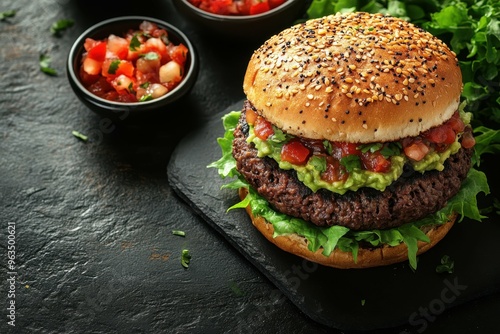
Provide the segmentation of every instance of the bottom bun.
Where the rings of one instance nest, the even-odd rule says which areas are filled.
[[[390,246],[386,245],[372,248],[359,248],[356,263],[354,260],[352,253],[342,251],[337,248],[328,256],[323,255],[321,248],[314,252],[309,251],[306,238],[295,234],[284,235],[273,237],[274,233],[273,225],[263,218],[252,214],[250,206],[246,206],[246,211],[250,217],[253,225],[271,242],[286,252],[294,254],[308,260],[322,265],[341,269],[366,268],[383,266],[401,262],[408,260],[407,249],[406,244],[402,243],[396,246]],[[449,231],[452,227],[458,215],[455,214],[449,217],[449,221],[443,224],[434,226],[425,231],[431,242],[426,242],[418,241],[418,248],[417,255],[421,254],[427,251],[437,244]],[[244,200],[248,191],[244,188],[239,188],[239,197]]]

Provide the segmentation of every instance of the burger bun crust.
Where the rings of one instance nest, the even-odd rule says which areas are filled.
[[[428,129],[440,125],[450,118],[459,106],[462,87],[462,77],[456,56],[442,41],[410,23],[401,19],[379,14],[352,13],[327,16],[295,25],[273,36],[254,52],[248,64],[243,84],[243,90],[260,115],[285,132],[306,138],[357,143],[384,142],[415,136]]]
[[[371,249],[359,247],[358,256],[355,262],[352,253],[342,251],[337,248],[328,256],[322,255],[322,247],[314,252],[308,249],[307,239],[296,234],[282,235],[274,237],[274,230],[273,225],[260,216],[254,216],[249,205],[246,210],[255,228],[269,241],[281,249],[287,252],[321,265],[341,269],[360,269],[384,266],[403,262],[408,260],[407,246],[403,243],[396,246],[385,246],[370,248]],[[448,222],[431,228],[425,232],[431,241],[429,243],[418,241],[417,245],[418,247],[417,255],[424,253],[436,245],[450,230],[456,220],[457,214],[450,217]],[[239,188],[239,198],[244,199],[248,191],[244,188]]]

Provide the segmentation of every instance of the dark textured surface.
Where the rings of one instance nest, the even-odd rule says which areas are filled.
[[[216,191],[225,183],[218,175],[215,169],[200,169],[220,157],[220,148],[211,144],[223,134],[221,119],[225,111],[197,131],[187,136],[181,141],[172,155],[168,168],[169,182],[178,193],[216,229],[273,282],[306,314],[320,323],[332,328],[346,330],[360,330],[395,327],[408,323],[417,329],[422,329],[420,307],[426,306],[434,312],[448,310],[482,296],[500,292],[500,263],[484,256],[479,258],[477,254],[492,254],[496,252],[496,237],[500,232],[500,225],[490,222],[476,223],[466,220],[457,224],[437,246],[419,257],[418,269],[414,272],[404,263],[377,268],[357,270],[341,270],[319,266],[283,252],[270,243],[254,228],[244,210],[234,210],[226,213],[226,209],[239,201],[236,192],[227,189]],[[453,273],[448,275],[439,274],[434,271],[444,253],[450,256],[458,263]],[[469,236],[482,236],[482,242],[474,242],[474,252],[465,247],[456,247]],[[234,105],[230,110],[236,110],[243,102]]]
[[[241,82],[247,60],[257,44],[245,43],[229,44],[224,40],[192,27],[180,17],[169,1],[108,1],[110,9],[101,9],[101,2],[68,0],[18,1],[7,0],[1,2],[0,11],[18,9],[15,17],[0,22],[0,173],[0,306],[0,333],[268,333],[327,333],[327,329],[305,315],[277,289],[274,284],[229,242],[192,210],[169,186],[166,169],[175,146],[192,128],[192,123],[203,124],[219,112],[242,99]],[[147,15],[166,20],[181,28],[190,36],[200,52],[200,76],[191,94],[163,114],[146,119],[136,118],[110,128],[78,101],[66,80],[65,61],[71,44],[86,28],[102,19],[119,15]],[[454,332],[482,333],[490,330],[500,305],[500,298],[496,295],[479,299],[426,320],[426,333],[441,332],[446,328]],[[7,324],[8,289],[7,248],[9,222],[16,226],[15,328]],[[64,18],[75,19],[75,25],[58,38],[51,36],[49,28],[54,21]],[[50,55],[58,76],[50,77],[38,71],[38,59],[41,52]],[[180,264],[180,252],[187,247],[193,256],[187,271]],[[209,194],[220,191],[215,184],[203,183],[199,187]],[[71,135],[73,129],[90,136],[89,142],[82,142]],[[423,327],[408,325],[391,331],[417,332]],[[186,238],[171,235],[173,228],[186,231]]]

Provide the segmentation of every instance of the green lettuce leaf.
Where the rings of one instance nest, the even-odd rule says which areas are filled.
[[[272,224],[274,229],[274,237],[282,235],[297,234],[306,238],[308,242],[308,247],[312,252],[322,248],[322,255],[329,256],[334,249],[338,248],[343,251],[351,252],[356,262],[360,243],[369,243],[374,246],[396,246],[404,242],[408,248],[408,257],[411,268],[417,269],[417,241],[429,242],[428,236],[420,230],[422,226],[445,224],[449,216],[455,212],[459,215],[461,221],[465,217],[478,221],[486,217],[480,214],[477,204],[476,196],[480,193],[489,194],[490,190],[484,173],[475,169],[471,169],[459,192],[453,198],[449,200],[447,206],[436,213],[416,222],[403,225],[399,227],[386,230],[354,231],[342,226],[319,227],[297,218],[291,217],[275,211],[269,206],[268,202],[252,189],[246,181],[237,171],[235,162],[232,156],[232,146],[227,143],[234,139],[233,132],[237,124],[240,112],[231,112],[223,117],[223,122],[225,131],[224,137],[218,139],[222,152],[222,156],[219,160],[208,165],[209,168],[217,168],[219,175],[223,178],[234,177],[234,180],[223,186],[224,188],[237,189],[244,187],[248,190],[248,195],[240,202],[227,209],[245,208],[250,205],[253,215],[262,217]]]

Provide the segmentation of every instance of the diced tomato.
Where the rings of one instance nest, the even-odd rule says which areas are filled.
[[[263,13],[270,10],[270,8],[269,4],[267,0],[260,0],[256,1],[253,1],[253,3],[250,7],[249,10],[249,14],[252,15]]]
[[[326,169],[321,175],[321,179],[327,182],[331,183],[341,181],[346,181],[349,176],[348,172],[344,169],[346,168],[340,164],[340,161],[331,156],[326,155]]]
[[[123,74],[130,77],[134,76],[134,70],[135,70],[134,66],[131,62],[124,60],[108,59],[103,62],[102,69],[102,75],[111,79],[115,78],[115,77]],[[118,62],[118,65],[115,64]]]
[[[287,0],[241,0],[237,1],[233,0],[189,0],[190,3],[199,8],[205,11],[221,15],[253,15],[263,13],[283,4]]]
[[[85,72],[90,75],[97,75],[102,72],[101,71],[103,63],[103,62],[98,61],[88,57],[87,56],[83,62],[82,67],[84,71]]]
[[[418,161],[422,160],[429,151],[430,150],[428,146],[419,138],[417,140],[413,140],[405,146],[405,144],[403,144],[404,148],[404,152],[407,157],[416,161]]]
[[[465,131],[462,136],[461,140],[461,144],[463,148],[471,148],[475,146],[475,139],[471,131]]]
[[[298,139],[293,139],[288,142],[282,146],[281,155],[281,160],[284,161],[289,162],[296,165],[301,165],[305,164],[308,160],[310,153],[309,149],[303,145]]]
[[[88,51],[87,57],[97,61],[102,62],[105,60],[107,47],[107,43],[103,41],[99,41],[101,42],[96,42]]]
[[[426,131],[422,134],[424,138],[428,139],[431,142],[438,144],[444,144],[449,145],[454,142],[456,138],[456,134],[454,130],[447,124],[443,124],[443,125],[430,129]]]
[[[167,50],[166,46],[161,39],[157,38],[149,38],[145,43],[145,51],[148,52],[152,51],[157,53],[160,57],[161,63],[164,64],[171,60]]]
[[[263,140],[265,140],[269,137],[274,134],[274,131],[270,122],[269,122],[262,117],[258,116],[254,124],[254,129],[255,135],[259,138]]]
[[[119,75],[111,81],[111,83],[115,90],[119,92],[123,90],[128,90],[126,91],[130,93],[133,92],[134,82],[135,81],[131,78],[122,74],[120,75]]]
[[[368,151],[361,154],[361,160],[365,169],[369,171],[381,173],[385,173],[389,171],[391,167],[391,162],[382,155],[380,151],[372,152]]]
[[[172,45],[168,47],[168,51],[170,58],[176,62],[181,65],[184,65],[187,58],[188,49],[184,44],[180,44],[178,45]]]
[[[129,50],[129,42],[127,39],[112,34],[108,37],[107,44],[107,50],[113,55],[114,55],[120,59],[127,59],[128,54]]]
[[[325,154],[327,153],[324,145],[322,140],[308,140],[302,142],[311,152],[319,154]]]
[[[457,133],[463,132],[465,128],[465,125],[461,119],[458,112],[455,112],[451,119],[447,121],[447,124]]]
[[[358,145],[354,143],[338,142],[333,142],[332,145],[340,149],[341,153],[341,157],[346,157],[344,156],[355,154],[353,155],[358,155],[362,152],[356,148]]]
[[[248,124],[253,125],[254,125],[255,122],[258,116],[257,113],[252,110],[247,110],[245,116],[246,116],[246,120]]]

